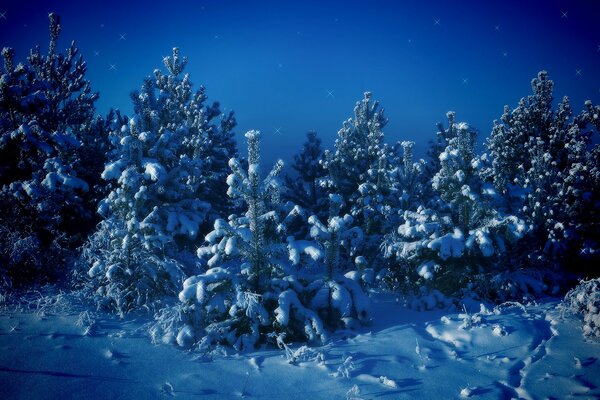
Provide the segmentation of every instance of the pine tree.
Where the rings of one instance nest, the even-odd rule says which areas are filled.
[[[368,320],[369,315],[369,300],[363,292],[361,284],[373,284],[373,268],[366,268],[366,260],[357,254],[364,238],[362,230],[358,227],[353,225],[353,218],[347,214],[342,217],[338,215],[342,205],[341,195],[330,195],[330,206],[329,217],[325,225],[314,215],[310,217],[308,221],[311,226],[310,234],[322,249],[322,259],[325,269],[322,277],[310,283],[306,289],[311,298],[311,308],[317,311],[327,326],[335,328],[342,326],[347,328],[355,326],[357,322],[364,322]],[[352,271],[355,261],[360,271]],[[351,271],[343,275],[343,271]]]
[[[323,189],[321,186],[321,180],[325,175],[326,172],[320,163],[323,153],[321,147],[321,140],[315,132],[308,132],[306,142],[304,143],[302,152],[294,156],[294,162],[292,166],[297,176],[295,177],[289,175],[285,176],[285,180],[286,190],[282,193],[283,197],[306,210],[310,214],[317,214],[321,215],[327,210],[326,197]]]
[[[595,204],[597,197],[597,145],[592,145],[591,136],[598,128],[598,107],[594,107],[591,102],[586,103],[587,109],[574,118],[568,97],[564,97],[555,111],[552,106],[553,83],[543,70],[532,82],[533,94],[526,99],[521,99],[517,108],[511,111],[507,105],[500,122],[496,122],[487,146],[492,160],[492,164],[487,175],[498,190],[509,198],[508,205],[516,212],[525,218],[529,226],[528,246],[522,249],[524,261],[536,265],[541,259],[549,258],[559,263],[570,263],[577,268],[577,257],[596,253],[600,245],[597,240],[599,229],[592,216],[597,215]]]
[[[81,161],[82,150],[94,112],[94,103],[99,96],[91,91],[89,83],[85,78],[86,65],[73,41],[64,54],[55,51],[61,27],[59,17],[53,13],[49,15],[50,29],[49,54],[43,55],[38,47],[31,51],[26,64],[15,64],[13,48],[3,48],[4,68],[0,81],[0,175],[1,231],[6,233],[7,238],[0,247],[3,268],[0,274],[17,285],[39,280],[58,278],[62,274],[57,270],[64,269],[93,223],[95,204],[92,196],[87,195],[89,187],[95,183],[80,178],[91,178],[90,167]]]
[[[493,269],[495,259],[524,234],[525,228],[523,221],[514,216],[504,214],[496,208],[496,196],[491,186],[483,182],[480,176],[480,170],[485,164],[485,159],[477,156],[475,151],[476,133],[467,124],[454,122],[454,113],[448,113],[450,127],[446,129],[439,127],[439,131],[445,133],[443,138],[447,146],[438,154],[440,169],[433,177],[431,185],[439,200],[430,202],[431,208],[419,207],[416,211],[408,210],[404,212],[403,219],[395,234],[388,235],[384,243],[385,255],[396,259],[400,266],[409,265],[413,270],[408,272],[413,278],[450,294],[461,288],[476,274]]]
[[[173,49],[173,57],[165,57],[164,62],[169,74],[165,75],[157,69],[154,79],[146,78],[140,91],[132,93],[135,114],[127,126],[111,132],[111,141],[117,148],[107,156],[112,160],[105,167],[102,178],[113,183],[112,190],[100,204],[99,211],[105,219],[89,243],[82,262],[91,267],[87,286],[101,293],[110,293],[108,305],[123,313],[166,294],[174,294],[179,282],[196,263],[189,254],[193,249],[211,206],[202,196],[207,187],[217,190],[216,177],[223,175],[217,168],[224,154],[214,142],[220,136],[225,142],[234,123],[232,115],[224,116],[218,126],[213,119],[219,115],[218,106],[204,107],[204,89],[194,92],[188,75],[180,76],[187,62],[179,57],[178,49]],[[132,254],[124,260],[117,254],[126,248]],[[113,274],[107,272],[116,266],[125,273]],[[105,305],[107,296],[99,296],[98,300]],[[207,172],[208,167],[216,170]]]
[[[323,164],[327,171],[327,182],[330,192],[340,194],[349,208],[355,208],[352,214],[363,229],[367,234],[376,233],[378,226],[371,220],[374,216],[368,208],[368,202],[372,199],[376,201],[378,196],[383,196],[384,187],[380,187],[383,182],[381,173],[387,168],[380,163],[385,161],[385,157],[382,153],[384,136],[382,128],[387,124],[383,109],[379,109],[378,101],[371,102],[371,93],[366,92],[362,101],[357,103],[354,111],[355,117],[344,122],[336,140],[334,152],[325,151]],[[364,215],[363,210],[369,215]]]
[[[214,230],[206,236],[206,244],[197,251],[208,269],[202,274],[188,278],[180,295],[181,305],[159,316],[155,333],[186,346],[195,344],[205,351],[219,344],[229,345],[239,350],[249,349],[274,337],[280,342],[285,338],[321,342],[327,338],[326,327],[352,326],[356,320],[363,321],[368,320],[368,300],[362,291],[361,283],[351,277],[341,275],[336,264],[340,259],[340,246],[348,250],[351,257],[363,234],[359,228],[351,227],[352,216],[332,218],[327,228],[314,216],[309,220],[316,242],[297,240],[291,235],[284,240],[289,222],[299,214],[293,210],[289,215],[282,214],[278,208],[280,183],[277,177],[284,166],[280,160],[265,178],[260,178],[259,159],[259,132],[249,131],[246,135],[248,142],[248,168],[245,172],[237,159],[230,160],[232,174],[227,178],[228,194],[233,198],[242,200],[247,207],[243,215],[231,215],[227,221],[220,219],[215,221]],[[339,200],[335,209],[339,211]]]
[[[195,317],[191,320],[186,320],[176,336],[181,337],[182,332],[189,332],[193,337],[192,343],[198,343],[203,350],[218,344],[231,345],[239,350],[251,348],[265,337],[272,320],[273,306],[269,304],[277,300],[277,287],[290,284],[284,279],[289,263],[286,259],[287,243],[281,240],[282,230],[278,213],[271,208],[279,201],[280,185],[278,177],[283,168],[283,163],[280,159],[265,178],[260,178],[260,132],[250,131],[245,134],[248,144],[248,170],[244,171],[240,162],[233,157],[229,162],[232,173],[227,177],[228,194],[231,198],[242,200],[248,210],[241,216],[231,215],[228,221],[217,219],[214,224],[214,230],[206,236],[206,245],[198,249],[198,256],[205,260],[208,270],[204,273],[187,279],[179,296],[186,309],[185,318]],[[180,345],[188,343],[178,339]]]

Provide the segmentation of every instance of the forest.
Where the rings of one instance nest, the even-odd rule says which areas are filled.
[[[121,320],[141,315],[147,322],[147,341],[177,346],[196,354],[244,353],[262,349],[283,351],[292,362],[315,360],[309,351],[339,338],[359,335],[382,318],[380,298],[388,296],[412,312],[464,313],[468,325],[479,323],[463,304],[497,306],[543,302],[545,298],[559,299],[562,311],[579,317],[581,333],[592,343],[600,337],[600,275],[598,271],[600,244],[600,106],[591,103],[571,105],[568,97],[554,99],[552,76],[541,70],[531,81],[531,91],[500,111],[480,149],[478,131],[460,120],[460,110],[449,111],[435,128],[436,134],[423,160],[413,157],[414,141],[386,142],[384,132],[388,120],[374,93],[364,92],[341,125],[333,148],[323,149],[317,132],[307,132],[305,143],[288,165],[279,159],[273,166],[261,164],[261,133],[252,129],[244,134],[245,143],[236,143],[234,112],[224,112],[186,72],[186,59],[177,48],[131,92],[134,115],[122,115],[118,108],[99,116],[94,105],[99,97],[86,77],[87,65],[73,41],[64,51],[59,51],[60,17],[51,13],[49,49],[32,48],[26,57],[5,46],[0,83],[0,305],[6,313],[39,291],[76,295],[88,309],[110,314]],[[336,373],[349,375],[352,358],[346,358]],[[381,375],[381,385],[396,388],[399,382]],[[347,398],[360,399],[358,385],[347,393]],[[460,394],[467,398],[474,391],[466,387]],[[418,338],[415,352],[422,359]],[[298,353],[291,343],[304,345]]]

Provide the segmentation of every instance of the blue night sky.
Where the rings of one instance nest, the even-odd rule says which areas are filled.
[[[168,2],[136,1],[44,1],[0,0],[0,46],[13,46],[22,61],[33,44],[48,48],[48,12],[53,11],[61,15],[62,31],[58,49],[64,49],[74,38],[88,64],[88,78],[101,96],[97,104],[98,111],[105,114],[111,106],[131,115],[130,92],[141,85],[143,78],[162,65],[162,57],[171,54],[171,47],[178,46],[189,61],[187,71],[195,85],[206,85],[209,101],[219,100],[224,109],[236,111],[239,138],[247,129],[259,129],[264,133],[263,153],[269,162],[278,157],[288,160],[301,148],[307,130],[316,130],[327,148],[331,147],[342,121],[353,115],[353,106],[367,89],[381,102],[390,121],[385,130],[387,141],[416,140],[418,155],[423,156],[427,141],[435,136],[435,122],[444,121],[447,110],[455,110],[459,121],[466,121],[478,129],[482,138],[490,133],[493,120],[499,118],[505,104],[515,107],[520,97],[530,94],[530,81],[539,70],[546,69],[555,83],[555,99],[569,94],[574,110],[579,111],[587,98],[600,103],[600,0],[487,1],[394,1],[390,0],[338,1],[208,1],[172,0]]]

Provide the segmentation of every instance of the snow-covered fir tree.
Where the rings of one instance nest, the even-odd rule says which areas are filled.
[[[221,174],[218,165],[229,150],[225,151],[219,146],[227,146],[227,138],[231,139],[230,129],[234,123],[231,115],[223,116],[220,122],[215,123],[214,118],[220,115],[217,104],[206,108],[203,104],[206,98],[203,89],[193,93],[188,75],[180,76],[187,61],[179,57],[178,49],[173,49],[173,56],[163,59],[169,75],[155,70],[155,77],[146,79],[140,91],[132,94],[135,115],[126,126],[111,133],[111,141],[118,146],[110,156],[112,161],[106,165],[101,178],[114,183],[113,189],[100,205],[99,212],[105,219],[100,225],[97,233],[92,236],[83,255],[83,263],[89,266],[87,286],[96,290],[100,302],[122,313],[168,293],[174,293],[185,274],[184,270],[195,266],[191,253],[211,206],[202,196],[209,187],[216,192],[218,184],[210,183]],[[223,139],[223,143],[212,143],[219,138]],[[222,205],[228,202],[219,199]]]
[[[65,268],[75,249],[87,234],[93,222],[95,206],[94,197],[87,194],[96,179],[94,165],[83,162],[82,142],[86,143],[98,95],[92,92],[85,76],[87,67],[73,41],[64,53],[57,52],[56,47],[61,27],[59,17],[53,13],[49,13],[50,39],[48,54],[42,54],[38,46],[31,51],[25,63],[15,63],[15,51],[11,48],[3,48],[4,67],[0,80],[0,227],[4,239],[0,245],[1,269],[0,275],[16,284],[52,278],[57,269]]]

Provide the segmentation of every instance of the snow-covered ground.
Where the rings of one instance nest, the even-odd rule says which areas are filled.
[[[86,310],[70,296],[62,296],[18,308],[5,306],[0,315],[0,399],[146,399],[171,397],[197,399],[261,398],[266,399],[391,399],[406,398],[441,399],[466,397],[499,399],[510,398],[540,399],[600,398],[600,344],[584,340],[581,333],[581,320],[569,315],[561,316],[557,300],[552,299],[523,307],[517,304],[483,308],[475,303],[469,304],[470,313],[450,313],[439,310],[422,312],[407,309],[392,296],[379,294],[374,297],[374,323],[353,335],[337,334],[325,346],[300,349],[300,344],[287,344],[297,360],[289,362],[285,351],[272,348],[236,355],[203,356],[168,345],[152,343],[148,334],[148,317],[128,317],[122,320],[115,316]]]

